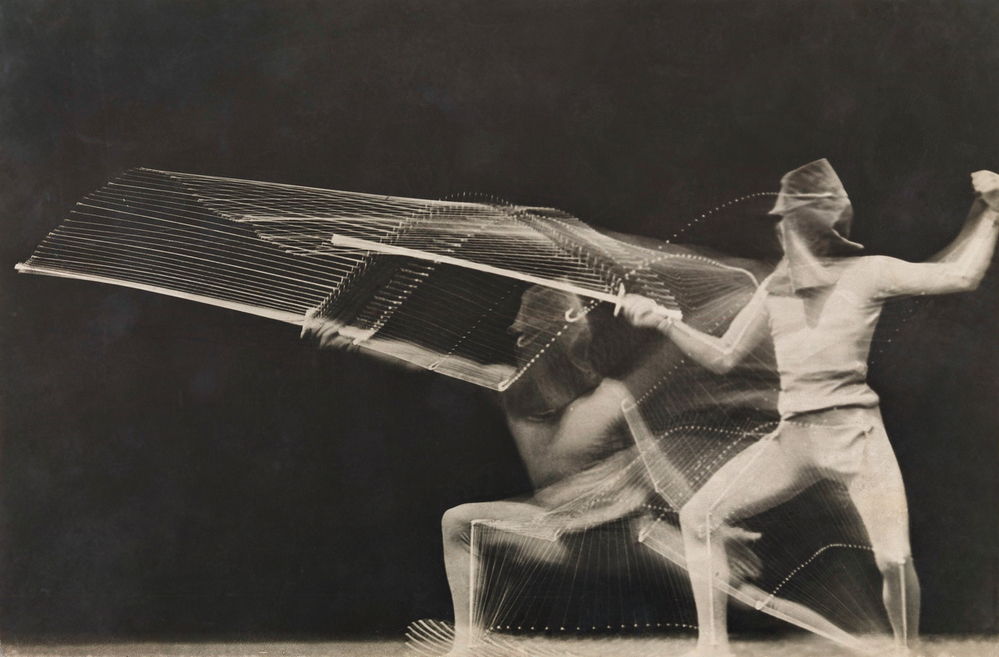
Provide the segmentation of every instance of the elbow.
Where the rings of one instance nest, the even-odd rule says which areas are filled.
[[[976,290],[980,285],[984,277],[984,272],[973,273],[966,272],[955,275],[954,280],[954,290],[961,292],[968,292]]]
[[[973,291],[977,290],[981,283],[983,278],[982,276],[977,276],[975,277],[967,277],[965,284],[964,291]]]
[[[731,352],[726,352],[706,364],[707,369],[713,373],[722,375],[728,373],[735,368],[738,362],[738,358]]]

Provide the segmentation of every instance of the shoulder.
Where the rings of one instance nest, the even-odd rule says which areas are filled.
[[[896,261],[896,259],[880,255],[851,257],[842,259],[843,274],[864,278],[870,280],[876,279],[886,267],[890,266],[891,261]]]
[[[841,257],[833,259],[834,265],[842,268],[844,272],[851,271],[862,271],[878,267],[880,262],[886,256],[874,255],[864,255],[862,256],[857,256]]]
[[[563,417],[567,419],[571,417],[610,418],[618,415],[623,404],[632,398],[626,385],[618,379],[605,378],[602,382],[589,392],[576,398],[565,407]]]
[[[848,270],[844,272],[844,278],[849,281],[848,285],[853,291],[865,290],[870,297],[878,297],[891,296],[896,286],[896,280],[903,272],[903,268],[911,264],[890,256],[876,255],[852,258]]]
[[[911,268],[915,264],[895,257],[881,255],[858,257],[861,262],[858,270],[872,277],[892,277],[895,273],[900,273],[907,268]]]
[[[884,255],[868,255],[866,256],[861,256],[853,259],[862,263],[867,266],[881,266],[886,263],[899,262],[905,262],[900,259]]]
[[[879,268],[887,266],[911,264],[908,261],[885,255],[870,255],[866,256],[862,256],[854,259],[862,262],[865,266]]]
[[[626,385],[621,380],[610,378],[605,378],[600,383],[593,391],[579,399],[581,403],[588,404],[614,406],[619,406],[627,400],[631,400],[631,395]]]

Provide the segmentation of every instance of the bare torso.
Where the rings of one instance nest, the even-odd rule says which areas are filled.
[[[589,468],[632,444],[620,412],[623,385],[615,380],[606,379],[592,390],[579,396],[564,407],[526,417],[507,415],[508,424],[535,490],[543,488]]]

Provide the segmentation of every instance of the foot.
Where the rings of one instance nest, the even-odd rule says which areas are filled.
[[[463,645],[465,646],[454,647],[448,652],[441,657],[475,657],[476,655],[475,647],[471,645]]]
[[[894,641],[886,641],[869,644],[863,652],[874,657],[926,657],[927,653],[924,652],[918,644],[912,644],[906,646]]]
[[[451,623],[432,619],[426,619],[412,622],[406,630],[407,645],[414,651],[421,654],[443,655],[447,657],[477,657],[477,649],[481,647],[481,643],[467,629],[460,631],[456,634]]]
[[[707,646],[698,646],[692,650],[685,653],[680,657],[736,657],[728,645],[711,646]]]
[[[448,652],[444,653],[442,657],[475,657],[477,649],[482,647],[482,643],[466,639],[458,638],[452,644],[451,648]]]

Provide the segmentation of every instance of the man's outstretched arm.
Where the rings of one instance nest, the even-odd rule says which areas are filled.
[[[964,226],[953,242],[926,263],[911,263],[891,258],[878,258],[879,273],[878,280],[883,296],[931,294],[970,291],[977,288],[992,260],[999,231],[999,175],[985,170],[972,174],[973,186],[978,195],[972,206]]]
[[[726,373],[736,366],[757,345],[767,336],[767,322],[765,302],[765,288],[761,285],[752,298],[733,320],[723,336],[717,337],[700,331],[681,321],[663,314],[655,302],[639,295],[627,295],[623,301],[622,308],[627,319],[637,327],[655,328],[673,341],[682,352],[704,367],[716,373]]]

